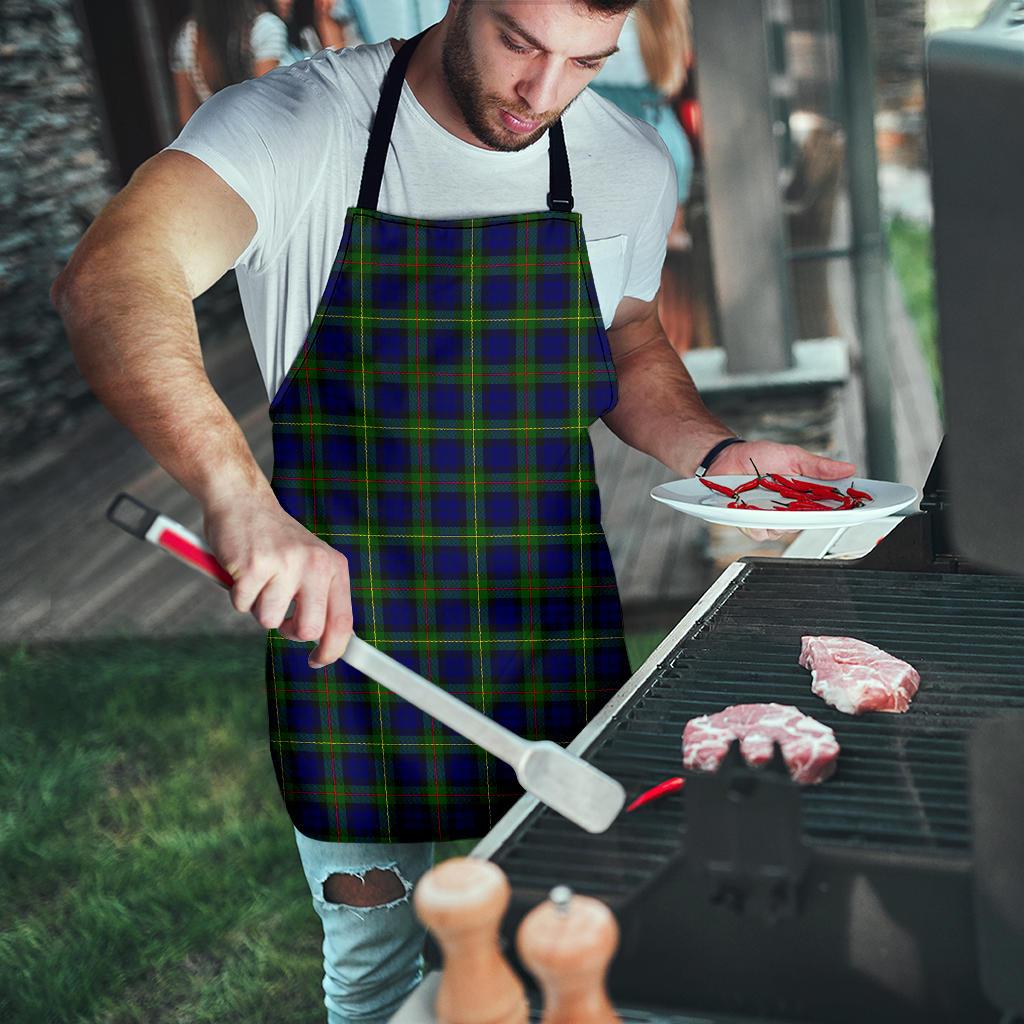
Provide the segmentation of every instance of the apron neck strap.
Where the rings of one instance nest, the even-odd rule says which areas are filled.
[[[417,46],[426,33],[427,29],[406,41],[391,61],[382,86],[381,95],[373,122],[366,154],[357,204],[359,208],[373,210],[377,209],[385,164],[395,118],[407,67]]]
[[[391,61],[383,83],[380,99],[374,119],[365,158],[357,204],[360,209],[376,210],[395,118],[407,69],[415,49],[428,30],[428,28],[406,41]],[[569,166],[561,120],[557,119],[549,128],[549,191],[547,195],[548,210],[560,212],[571,212],[573,207]]]
[[[549,141],[549,172],[550,178],[547,202],[549,210],[560,212],[572,212],[574,202],[571,190],[571,179],[562,123],[560,118],[552,123],[548,131]]]

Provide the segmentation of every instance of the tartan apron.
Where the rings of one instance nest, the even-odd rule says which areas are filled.
[[[415,37],[391,61],[371,134],[357,206],[348,209],[337,257],[305,343],[271,403],[275,494],[286,512],[348,558],[356,634],[521,736],[567,744],[630,676],[614,570],[603,531],[588,426],[617,401],[616,377],[592,279],[579,214],[571,212],[569,168],[560,121],[549,130],[551,185],[547,211],[449,221],[392,216],[376,209],[395,113]],[[480,837],[523,795],[512,769],[341,661],[316,671],[308,667],[309,643],[291,641],[270,629],[266,651],[270,748],[279,788],[294,826],[308,837],[325,841],[420,841]]]

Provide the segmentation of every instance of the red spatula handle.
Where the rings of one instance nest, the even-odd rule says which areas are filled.
[[[235,582],[230,574],[221,566],[204,540],[172,519],[147,506],[128,494],[122,492],[106,511],[108,519],[131,534],[156,545],[175,557],[202,572],[229,590]]]

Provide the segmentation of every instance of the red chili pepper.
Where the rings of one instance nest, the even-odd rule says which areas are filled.
[[[734,490],[736,494],[744,493],[758,488],[761,484],[760,478],[754,478],[741,484]]]
[[[699,477],[700,480],[703,485],[716,492],[727,496],[734,499],[736,496],[735,492],[731,489],[720,484],[708,480],[704,477]]]
[[[826,498],[841,497],[842,492],[836,487],[805,480],[788,479],[773,473],[774,477],[792,489],[805,493],[814,498]]]
[[[627,813],[649,802],[659,798],[669,793],[681,790],[685,783],[685,778],[676,777],[665,780],[638,796],[626,809]]]
[[[813,500],[807,493],[784,486],[773,481],[764,481],[763,486],[783,497],[795,500]]]
[[[850,497],[864,501],[870,501],[874,499],[869,493],[852,488],[854,487],[849,487],[846,492]]]
[[[807,499],[797,499],[784,506],[787,510],[800,511],[832,511],[834,510],[825,505],[818,502]]]

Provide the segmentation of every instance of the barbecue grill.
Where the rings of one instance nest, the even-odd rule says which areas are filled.
[[[985,782],[969,773],[972,746],[996,747],[988,733],[1007,715],[1024,712],[1024,579],[970,571],[949,551],[923,549],[923,542],[945,536],[940,457],[925,488],[927,512],[905,521],[869,557],[853,564],[752,558],[732,565],[573,746],[575,751],[624,784],[631,798],[662,778],[680,773],[682,728],[688,719],[737,703],[773,701],[793,705],[834,729],[842,747],[837,774],[821,786],[801,788],[790,782],[781,759],[766,770],[749,770],[735,751],[716,775],[690,774],[685,790],[621,818],[602,836],[588,836],[549,810],[521,806],[496,828],[481,847],[510,877],[514,901],[503,927],[509,948],[521,917],[559,883],[607,901],[621,924],[623,938],[608,981],[619,1003],[728,1019],[787,1021],[999,1021],[1003,1017],[983,991],[977,898],[971,825],[987,795]],[[854,635],[916,665],[923,682],[909,714],[846,717],[810,694],[808,672],[797,665],[801,634]],[[987,771],[1019,773],[1022,757],[1014,752],[1006,765],[987,765]]]
[[[1024,106],[1024,2],[996,4],[979,30],[934,36],[929,49],[929,123],[936,219],[937,277],[949,431],[924,488],[921,511],[909,516],[867,557],[855,562],[746,559],[731,566],[569,748],[623,783],[630,798],[681,769],[681,734],[686,720],[742,702],[789,703],[834,729],[842,747],[836,775],[818,787],[791,783],[780,755],[764,769],[749,769],[734,747],[716,774],[690,773],[684,790],[621,817],[606,834],[589,835],[530,799],[521,801],[476,848],[507,872],[514,896],[501,930],[511,960],[519,921],[558,884],[607,901],[620,923],[621,942],[608,979],[612,996],[626,1024],[722,1024],[755,1021],[1004,1024],[1024,1018],[1024,577],[1024,536],[1018,522],[1024,486],[1006,472],[1020,469],[1024,431],[1024,342],[1020,314],[1004,295],[1024,261],[1024,119],[1006,117]],[[846,717],[813,696],[798,658],[803,634],[853,635],[917,666],[923,682],[908,714]],[[1012,502],[1013,515],[992,515],[992,502]]]

